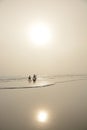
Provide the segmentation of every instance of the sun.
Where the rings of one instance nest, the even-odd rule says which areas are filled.
[[[43,111],[40,111],[38,114],[37,118],[39,122],[46,122],[48,117],[48,116],[47,112]]]
[[[37,45],[43,45],[49,42],[51,37],[49,27],[48,29],[48,25],[47,27],[46,25],[42,23],[37,23],[39,24],[32,25],[31,29],[30,30],[30,37],[31,41]]]

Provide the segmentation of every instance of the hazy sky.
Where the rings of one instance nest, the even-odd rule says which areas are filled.
[[[53,73],[51,74],[58,73],[87,73],[87,19],[87,1],[85,0],[0,0],[0,75],[17,75],[15,74],[21,75],[21,74],[25,75],[28,73],[37,73],[41,74],[46,73]],[[30,30],[31,25],[35,24],[37,21],[37,23],[41,22],[45,24],[49,27],[50,30],[52,35],[51,39],[48,44],[39,47],[33,44],[28,36],[28,33]]]
[[[37,74],[83,74],[87,74],[87,0],[0,0],[0,76],[19,75],[24,75],[36,73]],[[87,130],[87,80],[83,81],[74,82],[70,83],[58,84],[55,86],[46,88],[21,90],[0,90],[0,130]],[[51,35],[49,42],[46,44],[38,46],[32,42],[29,35],[30,27],[37,23],[43,23],[49,28]],[[35,120],[35,115],[39,109],[44,109],[48,111],[49,115],[49,121],[45,124],[41,124]]]

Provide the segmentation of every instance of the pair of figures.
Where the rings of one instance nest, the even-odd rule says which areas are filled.
[[[34,74],[32,78],[29,74],[28,80],[30,81],[34,80],[32,81],[35,82],[37,78],[35,74]]]

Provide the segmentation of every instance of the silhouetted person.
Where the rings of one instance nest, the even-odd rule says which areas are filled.
[[[28,80],[31,81],[31,76],[29,74]]]
[[[35,74],[33,76],[33,82],[35,82],[37,78]]]

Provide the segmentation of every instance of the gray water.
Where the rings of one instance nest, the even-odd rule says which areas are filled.
[[[49,76],[45,75],[39,75],[38,77],[37,75],[37,80],[36,82],[30,81],[29,82],[28,77],[17,76],[5,77],[0,77],[0,89],[21,89],[36,88],[47,87],[52,86],[57,84],[61,84],[62,82],[62,84],[66,83],[75,82],[83,80],[83,81],[86,80],[87,80],[87,75],[47,75]]]
[[[28,77],[17,76],[5,77],[0,77],[0,126],[0,130],[41,130],[46,130],[50,129],[51,130],[86,130],[87,128],[87,76],[85,75],[39,75],[38,77],[37,75],[37,80],[35,83],[31,82],[28,81]],[[43,124],[39,123],[36,119],[36,117],[38,110],[46,110],[48,113],[49,117],[47,122]]]

